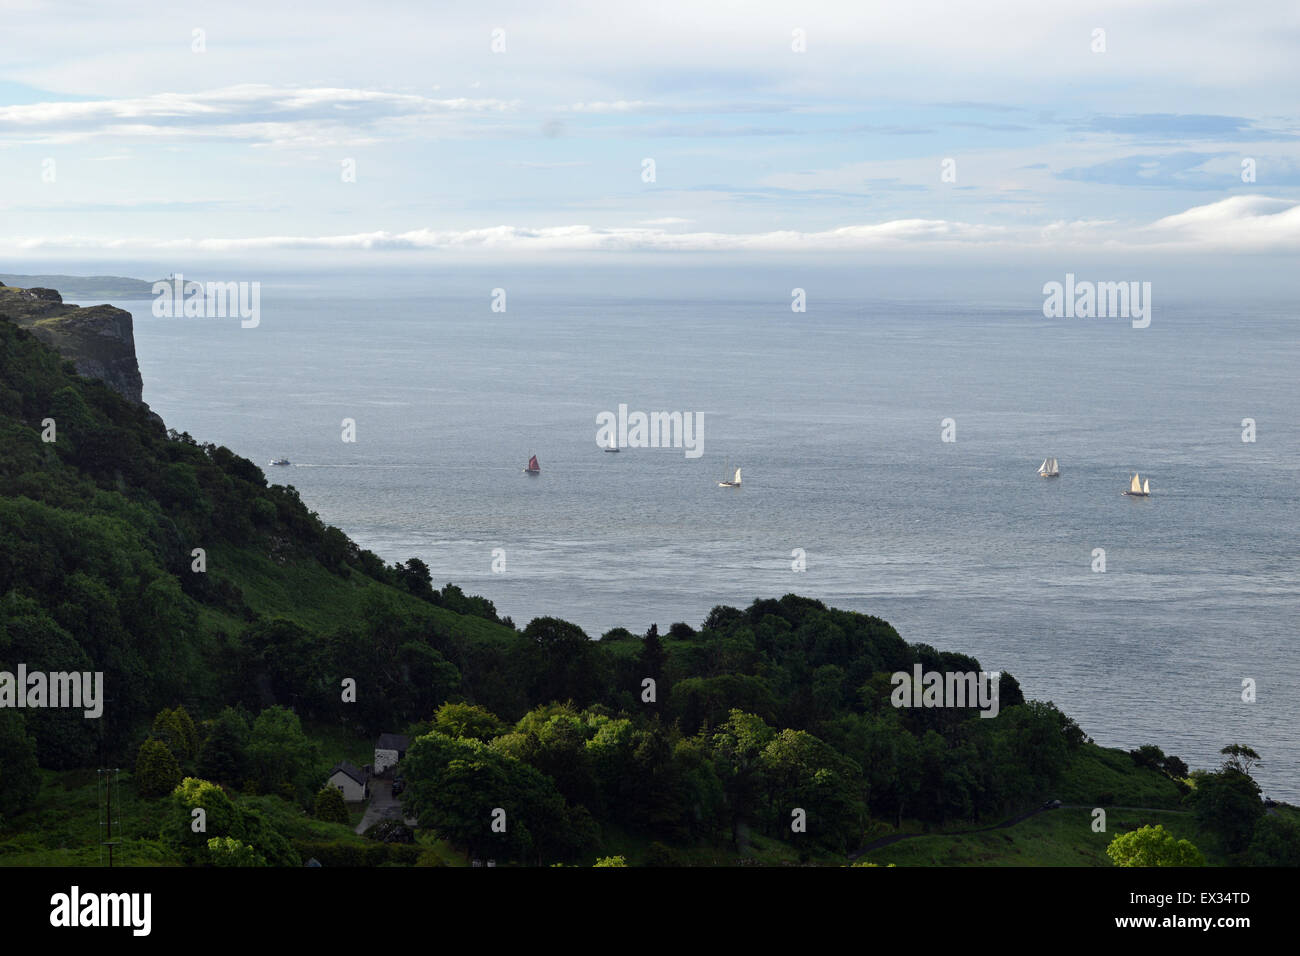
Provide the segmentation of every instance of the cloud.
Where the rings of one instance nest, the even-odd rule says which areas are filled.
[[[1300,251],[1300,202],[1253,195],[1243,195],[1200,206],[1160,219],[1142,232],[1142,236],[1161,243],[1235,251]]]
[[[1229,154],[1223,153],[1201,153],[1186,151],[1161,155],[1151,154],[1137,154],[1105,161],[1082,167],[1073,167],[1056,174],[1058,178],[1072,181],[1111,185],[1157,187],[1183,189],[1224,189],[1239,181],[1235,174],[1224,175],[1210,172],[1202,168],[1208,162]]]
[[[428,252],[483,251],[515,253],[689,252],[828,253],[907,248],[997,247],[1008,249],[1055,247],[1074,249],[1155,249],[1253,251],[1294,251],[1300,249],[1300,203],[1260,196],[1238,196],[1168,216],[1139,229],[1111,220],[1060,221],[1033,226],[1000,226],[934,219],[909,218],[816,231],[782,230],[756,233],[674,232],[649,226],[602,227],[575,225],[535,228],[508,225],[456,231],[425,228],[396,233],[384,231],[324,236],[270,236],[245,238],[105,239],[60,237],[9,240],[10,248],[23,252],[62,250],[72,251],[171,252],[228,254],[299,250],[392,252]]]
[[[0,141],[68,142],[112,135],[156,139],[163,137],[219,136],[272,143],[293,142],[302,135],[308,145],[359,139],[356,131],[376,128],[385,123],[461,113],[502,113],[514,111],[518,103],[494,99],[449,98],[434,99],[418,95],[345,88],[280,88],[258,84],[247,84],[197,93],[161,93],[135,98],[45,102],[0,107]]]
[[[1080,167],[1073,167],[1056,174],[1059,179],[1096,184],[1118,186],[1135,186],[1170,189],[1223,191],[1241,185],[1241,155],[1237,152],[1197,152],[1183,151],[1166,154],[1135,154]],[[1287,157],[1267,157],[1256,155],[1260,184],[1266,183],[1271,187],[1300,185],[1300,164]]]
[[[1162,141],[1211,140],[1241,141],[1295,139],[1295,135],[1260,127],[1255,121],[1245,117],[1205,114],[1146,113],[1097,115],[1072,126],[1072,130],[1096,133],[1109,133]]]
[[[509,160],[504,163],[508,166],[531,169],[556,169],[586,167],[592,164],[588,161],[583,160],[567,161],[543,161]]]
[[[637,113],[658,112],[663,109],[661,104],[650,103],[642,101],[615,101],[611,102],[574,103],[566,108],[570,112],[602,115],[603,114],[630,114]]]
[[[626,115],[689,114],[702,115],[725,114],[781,113],[808,110],[789,104],[772,102],[680,103],[673,104],[661,102],[620,100],[613,101],[577,102],[561,109],[569,112],[593,115]]]

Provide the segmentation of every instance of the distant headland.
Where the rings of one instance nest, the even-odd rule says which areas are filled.
[[[77,300],[93,299],[140,300],[153,298],[153,281],[117,276],[26,275],[14,274],[0,274],[0,284],[26,289],[43,288],[58,288],[66,298]]]

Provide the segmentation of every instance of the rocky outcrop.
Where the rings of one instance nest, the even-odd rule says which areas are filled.
[[[86,308],[64,303],[58,291],[43,288],[23,289],[0,285],[0,315],[27,330],[75,365],[78,374],[101,380],[132,402],[142,405],[142,380],[136,356],[131,313],[105,304]]]

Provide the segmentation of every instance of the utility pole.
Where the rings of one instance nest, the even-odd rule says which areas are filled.
[[[118,785],[118,776],[121,771],[117,768],[102,768],[97,771],[104,785],[105,803],[104,816],[101,821],[101,864],[104,857],[104,848],[107,848],[107,866],[112,869],[113,863],[113,849],[117,842],[113,838],[113,791]]]
[[[98,780],[103,781],[105,802],[104,807],[104,814],[101,820],[100,861],[103,865],[105,848],[107,848],[107,867],[113,868],[113,847],[117,844],[113,839],[113,791],[118,785],[119,769],[106,767],[103,717],[99,725],[100,737],[99,743],[101,767],[97,770]],[[104,704],[110,703],[112,699],[105,699]]]

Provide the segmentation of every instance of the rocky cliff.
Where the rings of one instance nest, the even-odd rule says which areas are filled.
[[[0,285],[0,316],[27,330],[74,364],[78,374],[100,380],[131,401],[142,405],[142,379],[136,356],[131,313],[105,304],[86,308],[64,303],[58,291],[42,288],[18,288]]]

